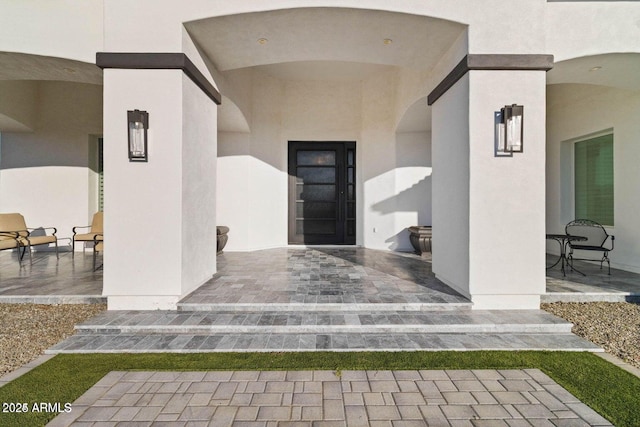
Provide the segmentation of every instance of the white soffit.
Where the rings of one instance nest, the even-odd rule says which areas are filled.
[[[65,81],[96,84],[102,85],[103,79],[102,70],[93,64],[61,58],[17,53],[0,52],[0,80],[46,80]]]
[[[598,85],[630,90],[640,90],[640,53],[613,53],[576,58],[559,62],[547,73],[547,84],[577,83],[582,84]]]
[[[396,132],[425,132],[431,130],[431,107],[427,105],[427,98],[422,98],[415,102],[412,106],[407,109],[397,127]]]
[[[218,131],[227,132],[250,132],[250,129],[246,120],[243,114],[237,106],[228,98],[223,96],[221,105],[218,108]]]
[[[0,132],[33,132],[33,130],[25,125],[3,114],[0,114]]]
[[[385,65],[338,61],[300,61],[298,62],[288,62],[258,66],[253,68],[260,71],[282,80],[297,81],[327,81],[340,82],[361,81],[376,73],[394,69],[394,67]]]
[[[343,8],[299,8],[217,17],[186,23],[185,26],[193,38],[220,71],[271,64],[304,61],[334,61],[379,64],[420,69],[431,69],[465,29],[464,25],[440,19],[401,13]],[[385,44],[385,38],[392,41]],[[259,39],[267,39],[262,44]]]

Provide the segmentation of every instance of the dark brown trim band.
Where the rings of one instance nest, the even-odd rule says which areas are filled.
[[[461,78],[470,70],[530,70],[549,71],[553,66],[553,55],[535,54],[468,54],[453,69],[433,90],[427,97],[428,105],[431,105],[445,93]]]
[[[221,103],[221,95],[193,63],[184,53],[130,53],[98,52],[96,55],[96,65],[103,69],[107,68],[128,69],[180,69],[211,99],[219,106]]]

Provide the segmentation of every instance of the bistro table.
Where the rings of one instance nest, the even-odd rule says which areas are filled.
[[[565,264],[569,266],[573,270],[585,276],[586,275],[569,264],[566,255],[566,247],[569,242],[574,241],[584,241],[588,240],[586,237],[563,234],[546,234],[546,239],[554,240],[558,242],[560,246],[560,256],[558,260],[552,265],[546,268],[549,269],[555,267],[559,263],[561,263],[561,269],[563,273],[563,276],[566,276],[565,269]]]

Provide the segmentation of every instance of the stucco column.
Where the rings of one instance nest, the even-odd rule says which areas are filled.
[[[437,277],[472,300],[475,309],[539,309],[540,296],[545,290],[545,74],[542,70],[475,70],[471,69],[433,103],[433,269]],[[514,103],[524,105],[524,153],[514,153],[512,157],[497,157],[494,148],[494,115],[500,108]]]
[[[104,143],[105,211],[104,295],[108,297],[109,309],[173,309],[179,299],[209,279],[216,272],[216,218],[215,199],[216,177],[217,112],[215,103],[180,69],[104,69]],[[148,163],[130,162],[127,153],[127,111],[136,109],[149,112],[148,149]]]

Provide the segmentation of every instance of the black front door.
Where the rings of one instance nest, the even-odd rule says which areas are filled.
[[[355,142],[307,142],[289,141],[289,243],[300,244],[355,244],[356,216],[355,179]]]

